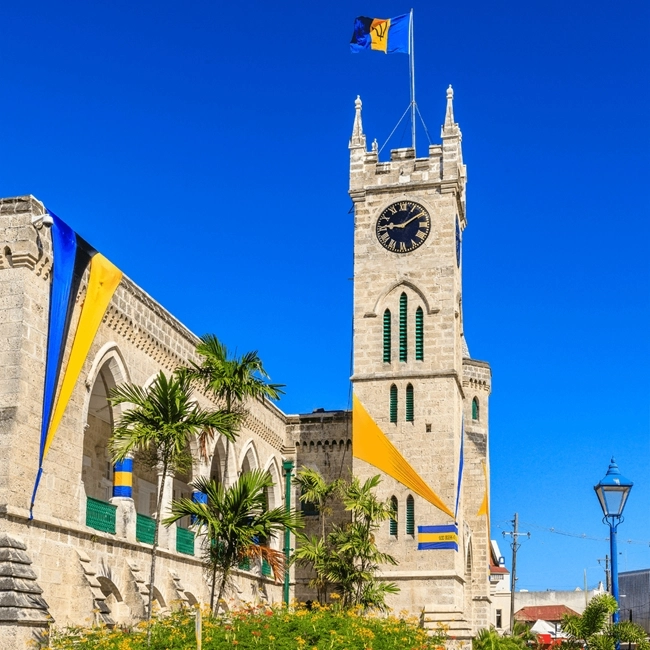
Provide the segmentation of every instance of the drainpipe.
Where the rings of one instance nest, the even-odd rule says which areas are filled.
[[[289,604],[289,564],[291,548],[291,535],[290,530],[286,527],[284,535],[285,572],[283,591],[283,601],[287,607]],[[285,510],[290,513],[291,507],[291,477],[294,465],[292,460],[286,460],[282,462],[285,475]]]

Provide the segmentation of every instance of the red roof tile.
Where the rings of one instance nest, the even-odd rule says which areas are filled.
[[[552,621],[560,621],[565,613],[575,615],[578,613],[564,605],[547,605],[545,606],[530,606],[522,608],[515,613],[515,619],[522,621],[535,621],[539,620]]]

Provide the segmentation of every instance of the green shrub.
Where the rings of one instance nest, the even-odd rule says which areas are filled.
[[[210,617],[206,609],[203,621],[203,650],[229,649],[242,650],[433,650],[444,645],[446,637],[442,629],[437,635],[431,636],[417,625],[417,620],[391,616],[374,616],[358,609],[344,610],[338,607],[322,607],[315,605],[311,610],[301,607],[288,609],[281,607],[251,607],[216,617]],[[146,626],[140,626],[132,630],[110,630],[106,628],[94,628],[90,630],[71,629],[51,635],[51,647],[58,650],[147,650]],[[194,611],[184,610],[153,621],[150,650],[189,650],[196,648]]]

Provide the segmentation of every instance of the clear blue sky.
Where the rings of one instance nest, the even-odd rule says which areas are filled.
[[[347,194],[348,150],[356,94],[364,100],[364,126],[369,138],[383,142],[408,104],[407,56],[349,53],[348,44],[355,15],[387,17],[407,12],[411,6],[388,1],[311,3],[301,2],[48,2],[37,0],[3,7],[0,65],[3,92],[0,104],[0,196],[34,194],[198,334],[213,331],[234,349],[258,349],[274,380],[288,385],[280,406],[287,412],[348,407],[351,334],[352,218]],[[648,104],[649,4],[642,0],[443,2],[414,0],[418,104],[435,143],[444,117],[445,88],[452,83],[468,171],[468,226],[464,240],[464,300],[466,332],[472,356],[491,362],[492,529],[498,536],[516,510],[532,535],[519,552],[520,588],[573,588],[582,584],[584,567],[591,586],[602,576],[595,560],[608,552],[593,485],[604,475],[612,452],[635,485],[619,535],[645,544],[622,544],[621,569],[650,567],[649,302]],[[602,539],[595,541],[544,532],[546,527]],[[391,146],[407,145],[409,135],[398,130]]]

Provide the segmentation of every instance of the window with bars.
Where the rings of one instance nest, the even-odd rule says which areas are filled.
[[[408,340],[407,333],[407,315],[408,299],[406,294],[402,293],[400,297],[399,308],[400,309],[399,316],[399,361],[407,361],[407,344]]]
[[[414,499],[410,494],[406,501],[406,535],[414,536],[415,529],[414,516]]]
[[[391,502],[392,514],[391,518],[389,520],[389,534],[393,537],[397,537],[398,533],[398,502],[396,497],[392,495],[390,502]]]
[[[391,362],[391,313],[389,309],[386,309],[384,313],[383,322],[383,362]]]
[[[478,398],[474,397],[472,401],[472,420],[477,421],[479,420],[479,405]]]
[[[389,414],[391,423],[397,423],[398,397],[397,387],[393,384],[390,388],[390,393]]]
[[[415,356],[416,360],[421,361],[423,360],[423,311],[421,307],[418,307],[416,311],[415,318]]]
[[[413,422],[414,418],[414,399],[413,388],[412,384],[408,384],[406,388],[405,412],[406,416],[405,418],[407,422]]]

